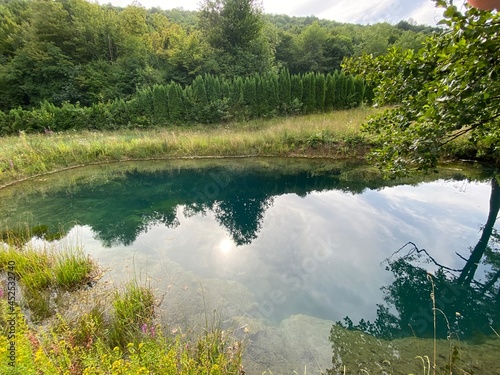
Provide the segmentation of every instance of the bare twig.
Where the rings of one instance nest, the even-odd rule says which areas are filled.
[[[417,254],[423,253],[437,266],[443,269],[453,272],[459,272],[463,271],[460,269],[456,269],[450,268],[439,263],[424,249],[419,249],[412,241],[408,242],[396,251],[388,258],[382,262],[382,263],[389,260],[391,258],[402,251],[403,249],[409,245],[412,245],[413,247],[405,256],[405,257],[409,257],[414,253],[412,252],[417,252]]]
[[[455,252],[456,255],[466,262],[469,261],[467,259],[457,252]]]

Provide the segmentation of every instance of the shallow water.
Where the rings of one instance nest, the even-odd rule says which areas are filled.
[[[459,271],[480,237],[480,231],[488,216],[492,184],[489,172],[459,165],[442,169],[440,174],[410,181],[385,181],[367,166],[320,160],[260,159],[187,160],[109,165],[66,172],[21,184],[0,191],[0,221],[5,229],[27,221],[29,226],[44,225],[47,233],[63,232],[63,241],[78,242],[109,271],[105,277],[118,283],[134,276],[149,281],[163,298],[162,307],[164,319],[173,329],[218,324],[234,329],[236,336],[246,338],[248,346],[245,361],[248,373],[259,373],[270,368],[274,373],[303,372],[313,373],[332,367],[332,348],[328,338],[332,324],[348,316],[355,324],[362,319],[373,321],[377,318],[377,304],[385,303],[383,287],[394,285],[396,275],[387,270],[387,259],[395,260],[410,252],[412,245],[396,251],[410,241],[421,249],[425,248],[437,263]],[[414,316],[413,335],[426,337],[426,315],[422,312]],[[475,281],[486,281],[492,264],[482,264],[475,273]],[[420,258],[414,265],[434,273],[439,267]],[[397,316],[400,309],[388,303],[389,311]]]

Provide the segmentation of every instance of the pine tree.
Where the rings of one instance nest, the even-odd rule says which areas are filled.
[[[302,76],[300,75],[292,75],[291,78],[291,94],[292,102],[295,102],[295,105],[302,106],[303,102],[303,83]]]
[[[184,121],[184,111],[183,104],[184,100],[183,99],[184,93],[180,85],[176,83],[172,82],[167,86],[168,108],[169,119],[172,123],[179,124]]]
[[[308,73],[303,76],[303,90],[304,94],[303,97],[304,107],[305,113],[314,113],[316,106],[316,82],[314,73]]]
[[[206,74],[208,75],[203,76],[205,89],[206,89],[207,101],[207,103],[214,102],[221,99],[221,93],[220,82],[219,78],[214,76],[210,74]]]
[[[236,77],[232,82],[230,93],[230,105],[236,107],[241,107],[243,104],[243,79],[240,77]]]
[[[326,79],[324,74],[320,73],[319,73],[315,75],[315,78],[316,100],[315,105],[316,111],[321,112],[325,111],[325,107],[326,85]]]
[[[243,102],[246,107],[246,111],[250,117],[256,116],[258,112],[257,106],[258,102],[257,97],[257,93],[256,78],[255,76],[251,76],[244,79],[243,85]]]
[[[279,100],[281,103],[281,109],[282,113],[287,114],[289,111],[292,99],[291,78],[290,74],[288,69],[282,69],[279,75]]]
[[[183,104],[184,122],[195,122],[199,121],[200,116],[196,109],[195,100],[194,90],[192,85],[185,87],[182,91]]]
[[[160,85],[155,84],[152,89],[153,105],[154,116],[153,121],[155,125],[165,125],[168,121],[168,96],[167,87]]]
[[[134,100],[132,104],[132,114],[138,124],[149,126],[153,124],[154,114],[153,100],[153,96],[152,89],[148,87],[141,90],[138,90],[134,96]]]
[[[263,82],[263,77],[260,75],[255,75],[256,87],[257,98],[256,107],[256,116],[259,117],[264,117],[266,113],[267,109],[267,92],[265,86],[265,82]]]
[[[196,107],[200,108],[200,109],[205,107],[208,103],[208,98],[206,89],[205,85],[205,81],[203,77],[201,76],[197,76],[194,80],[191,86],[192,88],[193,100]]]
[[[226,79],[222,79],[221,84],[221,98],[225,99],[229,99],[230,97],[231,87],[231,83]]]
[[[354,78],[351,74],[345,77],[345,78],[345,109],[353,108],[355,105],[355,95],[356,97],[355,89]]]
[[[222,96],[221,87],[221,82],[220,77],[216,76],[211,76],[213,77],[212,86],[212,98],[209,100],[219,100],[223,98]]]
[[[343,108],[344,94],[343,88],[344,74],[337,71],[336,71],[333,78],[334,92],[334,109],[339,109]]]
[[[274,73],[268,73],[264,76],[266,76],[266,81],[267,103],[268,104],[267,113],[269,115],[275,115],[278,110],[280,105],[279,92],[279,84],[278,75]]]
[[[365,83],[363,79],[359,77],[357,77],[354,82],[355,86],[355,106],[358,106],[362,104],[364,100],[365,90]]]
[[[116,99],[110,103],[108,107],[110,119],[109,122],[109,128],[113,128],[116,129],[122,127],[128,126],[132,122],[131,115],[131,107],[130,102],[126,102],[122,99]]]
[[[330,111],[334,109],[335,101],[335,76],[330,73],[327,75],[326,82],[325,103],[325,110]]]

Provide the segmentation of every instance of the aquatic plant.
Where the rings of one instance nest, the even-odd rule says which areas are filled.
[[[112,346],[119,346],[123,348],[128,343],[136,341],[142,337],[141,333],[150,332],[156,332],[153,324],[155,303],[154,295],[150,288],[138,284],[137,280],[132,280],[123,287],[123,292],[116,291],[112,301],[113,307],[112,321],[109,335],[109,339]]]

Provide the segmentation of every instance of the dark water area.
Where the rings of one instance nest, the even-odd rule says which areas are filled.
[[[331,367],[333,374],[342,372],[340,365],[360,366],[359,361],[336,349],[341,339],[354,345],[358,336],[373,339],[374,345],[412,339],[425,341],[433,338],[436,318],[436,336],[442,340],[494,340],[500,324],[500,305],[499,280],[500,258],[496,220],[500,206],[500,190],[491,170],[475,166],[447,165],[437,173],[405,180],[385,180],[367,165],[322,160],[257,158],[220,160],[186,160],[116,164],[92,167],[56,174],[0,190],[0,223],[3,232],[29,227],[37,236],[28,243],[40,247],[48,238],[56,243],[77,242],[108,271],[106,278],[119,282],[135,277],[147,280],[165,297],[162,306],[165,322],[172,326],[202,326],[208,312],[216,311],[221,324],[244,331],[249,342],[247,362],[248,373],[303,371],[308,364],[311,374]],[[404,355],[385,348],[394,363]]]

